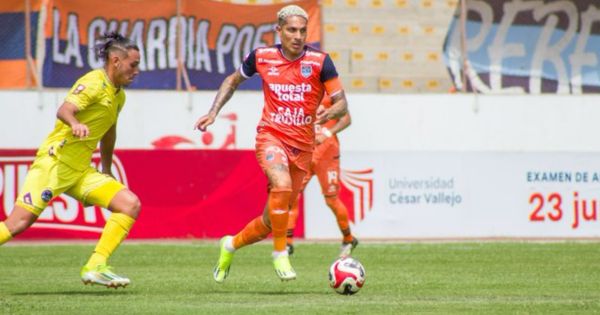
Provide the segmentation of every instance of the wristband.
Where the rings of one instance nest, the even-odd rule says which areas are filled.
[[[328,128],[324,127],[322,127],[321,132],[323,135],[329,138],[330,136],[331,138],[333,134],[332,133]]]

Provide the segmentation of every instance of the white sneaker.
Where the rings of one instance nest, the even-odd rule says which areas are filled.
[[[353,239],[350,243],[347,243],[343,242],[341,246],[340,253],[339,257],[347,257],[351,255],[352,251],[356,248],[359,243],[358,239],[354,238]]]
[[[103,285],[109,288],[125,287],[131,283],[130,279],[126,277],[118,275],[113,272],[111,267],[105,264],[104,264],[91,268],[84,266],[81,271],[81,279],[84,284],[96,284]]]
[[[276,274],[283,281],[287,281],[296,279],[296,273],[291,265],[289,260],[289,256],[286,250],[285,254],[281,254],[276,256],[273,261]]]

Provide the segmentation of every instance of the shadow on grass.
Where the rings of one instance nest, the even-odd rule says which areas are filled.
[[[267,290],[255,289],[249,290],[245,288],[224,288],[216,289],[212,289],[200,290],[195,290],[194,293],[203,294],[214,294],[218,295],[223,294],[236,294],[252,296],[253,295],[272,295],[276,296],[287,295],[305,295],[322,296],[325,292],[321,292],[312,290],[288,290],[284,289],[280,290],[275,290],[271,289]]]
[[[31,295],[40,296],[40,295],[45,296],[52,296],[54,295],[59,296],[66,295],[71,296],[75,295],[86,296],[105,296],[118,294],[119,295],[130,295],[136,293],[132,291],[119,290],[111,289],[106,288],[101,290],[76,291],[72,290],[64,291],[36,291],[20,292],[16,292],[9,295],[16,296],[27,296]]]
[[[258,291],[256,292],[252,292],[249,294],[254,295],[322,295],[317,293],[313,291]],[[235,292],[238,293],[242,293],[240,292]]]

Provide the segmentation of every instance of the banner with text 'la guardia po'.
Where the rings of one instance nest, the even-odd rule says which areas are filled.
[[[553,0],[466,0],[466,45],[468,89],[484,93],[555,93],[576,94],[600,92],[600,3],[596,0],[561,1]],[[462,73],[460,11],[458,9],[447,35],[444,51],[448,68],[457,88],[462,88],[461,75]]]
[[[103,62],[97,58],[92,50],[100,35],[108,31],[117,30],[137,43],[141,51],[140,75],[130,87],[145,89],[174,89],[176,84],[177,62],[177,24],[180,23],[180,53],[192,85],[198,89],[217,89],[225,78],[239,67],[244,57],[255,48],[276,44],[278,40],[274,27],[277,22],[277,11],[289,3],[262,5],[246,5],[204,0],[181,0],[180,19],[177,18],[177,1],[169,0],[118,1],[114,0],[50,0],[45,32],[45,56],[43,72],[43,85],[49,87],[70,87],[77,78],[91,69],[101,67]],[[316,0],[301,0],[290,3],[302,6],[309,15],[307,43],[319,48],[321,39],[321,12]],[[260,79],[253,78],[242,85],[241,89],[260,89]]]

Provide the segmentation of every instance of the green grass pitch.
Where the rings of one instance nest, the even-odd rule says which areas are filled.
[[[236,253],[229,278],[221,285],[212,281],[212,268],[218,256],[217,241],[210,242],[152,243],[124,243],[110,260],[116,271],[132,278],[132,286],[117,290],[96,286],[84,286],[79,279],[79,270],[93,248],[93,244],[61,245],[32,245],[16,244],[0,247],[0,314],[321,314],[585,314],[600,313],[600,244],[596,242],[547,242],[383,243],[363,243],[356,249],[354,257],[362,262],[366,270],[366,284],[355,296],[340,296],[328,287],[328,268],[338,250],[338,243],[298,243],[292,261],[299,279],[289,282],[280,282],[273,271],[270,255],[271,247],[268,241],[242,249]]]

